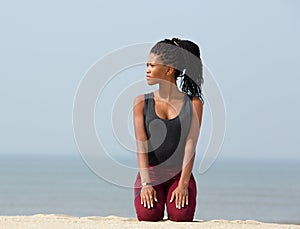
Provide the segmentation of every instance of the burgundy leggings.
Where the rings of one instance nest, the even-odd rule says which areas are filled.
[[[141,204],[140,191],[141,190],[140,185],[141,184],[140,175],[138,174],[136,179],[134,191],[135,196],[134,201],[137,217],[139,221],[158,221],[163,219],[164,215],[165,204],[167,209],[168,219],[174,221],[193,221],[194,214],[196,206],[196,196],[197,192],[195,180],[192,174],[188,185],[189,198],[188,205],[180,209],[176,209],[175,200],[170,203],[170,199],[173,191],[177,186],[180,178],[180,174],[177,175],[164,183],[153,186],[156,191],[158,202],[154,202],[154,207],[149,209],[145,207]]]

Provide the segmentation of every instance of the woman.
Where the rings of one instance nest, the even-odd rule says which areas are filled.
[[[195,150],[200,130],[203,107],[203,101],[201,93],[202,75],[202,65],[199,47],[194,43],[188,40],[181,40],[177,38],[161,40],[153,46],[150,52],[147,63],[146,78],[148,85],[159,84],[159,89],[153,92],[137,96],[134,102],[134,126],[137,145],[137,156],[139,171],[136,179],[134,192],[135,196],[134,203],[138,220],[149,221],[158,221],[163,219],[165,206],[166,205],[169,220],[176,221],[193,221],[196,204],[196,184],[192,172],[195,154]],[[181,79],[180,90],[177,85],[179,79]]]

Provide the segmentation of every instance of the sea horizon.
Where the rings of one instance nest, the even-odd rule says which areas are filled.
[[[84,162],[79,153],[67,155],[34,155],[26,154],[0,155],[0,182],[1,186],[0,199],[0,215],[6,215],[63,214],[81,217],[94,215],[105,216],[113,215],[132,218],[136,218],[133,202],[133,189],[121,187],[110,183],[97,176]],[[234,220],[255,220],[263,222],[300,224],[300,179],[298,175],[300,171],[300,159],[267,159],[219,157],[206,173],[200,175],[197,170],[199,166],[199,161],[195,162],[193,173],[197,184],[197,206],[194,219],[205,220],[219,219]]]

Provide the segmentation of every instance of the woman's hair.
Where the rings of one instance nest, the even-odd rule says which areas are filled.
[[[150,52],[158,56],[160,61],[165,65],[169,66],[174,67],[175,71],[175,78],[182,77],[182,80],[180,86],[181,89],[185,94],[199,97],[203,102],[201,86],[203,83],[203,65],[200,56],[200,50],[197,44],[191,41],[187,40],[183,40],[176,38],[170,39],[165,39],[156,43],[153,47]]]

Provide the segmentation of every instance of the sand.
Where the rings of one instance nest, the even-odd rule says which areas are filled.
[[[26,216],[0,216],[0,228],[3,229],[17,228],[24,229],[36,229],[40,228],[45,229],[76,228],[80,229],[95,228],[99,228],[103,229],[110,228],[153,228],[157,229],[162,228],[182,228],[186,229],[191,228],[220,229],[218,228],[227,229],[264,229],[262,228],[271,229],[277,229],[281,228],[290,229],[300,229],[300,225],[284,224],[278,224],[266,223],[250,220],[242,221],[244,220],[217,220],[205,221],[183,222],[174,222],[167,220],[156,222],[139,222],[135,219],[131,218],[124,218],[115,216],[101,217],[97,216],[79,217],[75,217],[66,215],[46,214],[36,214],[38,215]]]

